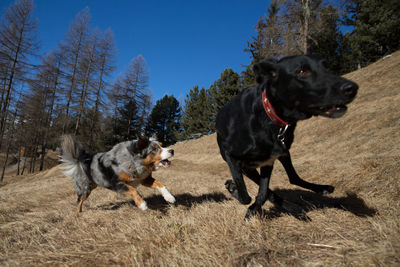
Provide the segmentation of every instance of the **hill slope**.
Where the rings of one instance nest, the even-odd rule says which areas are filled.
[[[76,199],[71,179],[64,176],[57,167],[38,174],[16,178],[6,178],[0,192],[0,265],[36,264],[51,265],[121,265],[202,266],[262,265],[337,266],[400,265],[400,185],[399,176],[400,146],[400,52],[361,70],[345,75],[360,85],[359,95],[349,107],[348,114],[339,119],[315,118],[299,123],[291,155],[299,175],[309,181],[331,184],[336,187],[334,194],[322,197],[289,184],[280,164],[275,165],[271,185],[277,193],[306,208],[311,221],[301,221],[276,209],[269,203],[264,204],[265,218],[252,218],[247,224],[243,220],[247,208],[231,198],[224,188],[224,181],[230,177],[228,168],[219,155],[215,134],[175,146],[175,157],[171,168],[157,172],[153,175],[163,182],[177,198],[177,206],[168,206],[154,190],[141,187],[140,191],[148,202],[150,210],[143,212],[134,206],[130,200],[105,189],[96,189],[85,203],[82,214],[76,215],[75,203]],[[247,179],[250,196],[256,196],[257,188]]]

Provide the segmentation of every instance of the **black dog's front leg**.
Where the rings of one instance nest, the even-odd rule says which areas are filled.
[[[246,205],[250,203],[251,202],[251,198],[248,194],[241,170],[237,161],[233,160],[227,155],[226,157],[226,161],[230,169],[234,182],[230,180],[226,181],[225,184],[226,187],[233,197],[235,197],[241,204]]]
[[[252,216],[261,213],[262,207],[266,201],[269,197],[270,192],[269,187],[270,177],[272,172],[273,166],[264,166],[266,167],[261,167],[260,171],[261,171],[260,175],[259,184],[259,189],[255,202],[249,207],[245,217],[245,220],[249,219]]]
[[[272,202],[275,205],[283,209],[287,212],[298,218],[302,218],[300,219],[306,218],[306,213],[303,209],[303,208],[294,203],[289,202],[289,201],[283,199],[279,196],[273,191],[269,189],[268,190],[268,200]],[[256,169],[245,169],[243,173],[258,185],[260,185],[261,176],[259,174]]]
[[[278,158],[279,160],[282,164],[289,178],[290,183],[313,191],[317,193],[325,194],[327,193],[331,193],[334,191],[334,187],[330,185],[321,185],[308,182],[300,178],[296,172],[293,166],[289,152],[287,152],[287,155]]]

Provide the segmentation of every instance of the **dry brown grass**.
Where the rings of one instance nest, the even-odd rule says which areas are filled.
[[[96,189],[83,207],[83,213],[78,216],[75,212],[75,196],[72,181],[55,168],[35,175],[6,179],[0,190],[0,266],[27,265],[62,265],[91,266],[100,265],[171,266],[400,266],[400,183],[399,179],[400,101],[400,51],[391,56],[364,69],[345,75],[360,84],[359,95],[346,116],[336,120],[316,118],[300,123],[292,151],[292,157],[298,173],[309,181],[332,184],[336,187],[335,194],[322,197],[289,184],[281,166],[276,163],[271,186],[282,196],[304,206],[311,221],[301,221],[276,209],[269,203],[264,205],[265,214],[263,218],[256,217],[245,223],[243,219],[247,208],[231,198],[224,189],[224,181],[230,177],[227,166],[220,157],[214,135],[174,146],[176,155],[171,168],[157,172],[153,175],[163,182],[177,198],[177,206],[169,206],[153,189],[139,188],[148,202],[150,210],[144,212],[133,206],[131,201],[105,189]],[[256,194],[257,188],[248,180],[248,187],[252,197]]]

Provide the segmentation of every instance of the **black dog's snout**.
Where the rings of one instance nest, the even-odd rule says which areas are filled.
[[[173,156],[174,154],[174,150],[172,149],[171,148],[168,152]]]
[[[345,83],[341,85],[340,90],[341,93],[345,96],[349,97],[353,97],[357,94],[358,86],[356,83],[350,82],[345,82]]]

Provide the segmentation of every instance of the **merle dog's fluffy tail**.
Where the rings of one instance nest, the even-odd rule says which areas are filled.
[[[60,168],[63,170],[64,174],[72,178],[74,182],[76,191],[78,195],[78,200],[83,196],[90,193],[90,180],[85,171],[86,166],[83,160],[85,153],[80,143],[79,143],[70,135],[65,135],[61,137],[61,161],[66,164]]]

